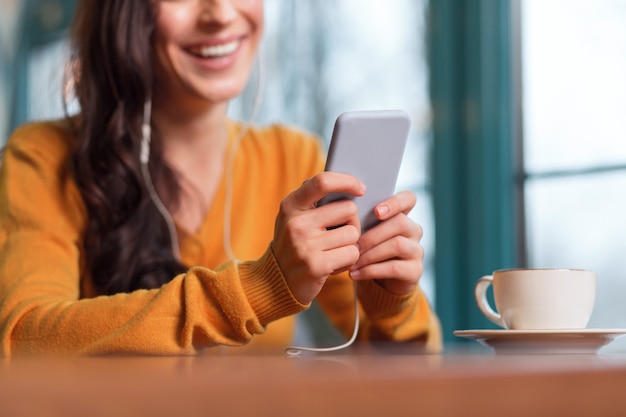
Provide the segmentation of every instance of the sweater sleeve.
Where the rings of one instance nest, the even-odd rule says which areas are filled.
[[[196,266],[158,289],[81,299],[81,284],[86,278],[81,272],[82,236],[86,221],[86,212],[78,191],[72,179],[68,161],[69,141],[63,127],[50,124],[34,124],[18,129],[5,149],[0,178],[0,351],[3,356],[23,354],[93,354],[116,353],[161,354],[192,354],[205,347],[216,345],[241,345],[250,341],[254,335],[263,333],[269,322],[306,309],[291,294],[270,251],[265,252],[259,259],[239,264],[228,262],[213,270]]]

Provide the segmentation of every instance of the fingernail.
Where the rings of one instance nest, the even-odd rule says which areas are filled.
[[[380,216],[382,217],[386,216],[390,209],[389,210],[389,206],[385,205],[380,205],[377,210],[379,215]]]
[[[350,277],[354,279],[358,279],[359,278],[361,274],[360,270],[357,269],[355,270],[350,271]]]

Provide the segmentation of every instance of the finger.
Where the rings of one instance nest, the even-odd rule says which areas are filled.
[[[414,222],[404,214],[399,214],[392,218],[380,223],[362,235],[358,242],[362,252],[364,253],[386,241],[396,236],[402,236],[418,242],[421,240],[423,233],[421,226]]]
[[[371,264],[357,270],[350,270],[350,277],[355,280],[377,280],[381,285],[390,290],[393,288],[393,292],[400,293],[404,293],[413,290],[418,283],[423,271],[423,266],[421,262],[413,261],[390,260],[382,263]]]
[[[359,254],[358,247],[354,245],[343,246],[317,252],[306,258],[302,258],[301,266],[298,268],[301,272],[300,276],[305,275],[308,277],[305,281],[311,279],[315,281],[323,281],[337,270],[345,270],[351,267],[358,260]]]
[[[347,245],[330,250],[325,253],[325,262],[329,269],[328,275],[338,273],[349,269],[359,258],[359,251],[357,246],[353,245]]]
[[[394,259],[383,262],[371,264],[364,267],[356,269],[352,268],[350,270],[351,278],[359,280],[384,279],[399,279],[404,280],[403,277],[414,276],[415,275],[415,265],[411,262]]]
[[[381,244],[374,247],[366,252],[362,252],[357,262],[352,269],[358,269],[371,264],[375,264],[394,259],[407,260],[416,260],[420,262],[423,260],[424,254],[423,248],[419,242],[399,236],[389,240]]]
[[[330,193],[344,193],[355,196],[362,196],[365,192],[365,185],[355,177],[349,174],[332,172],[323,172],[305,181],[302,186],[291,194],[290,203],[296,208],[302,210],[306,210],[314,208],[317,202]]]
[[[360,233],[357,227],[350,225],[347,225],[329,230],[323,235],[324,243],[322,244],[323,250],[327,251],[347,246],[352,246],[358,249],[357,243],[360,236]],[[355,260],[352,264],[357,261]]]
[[[361,227],[358,213],[358,209],[354,201],[350,200],[341,200],[319,207],[315,210],[316,220],[326,229],[332,229],[343,226],[349,225],[354,227],[360,235]]]
[[[375,214],[379,220],[385,220],[394,216],[400,213],[408,214],[412,210],[416,203],[416,197],[414,193],[410,191],[403,191],[396,194],[390,198],[378,204],[375,209]]]

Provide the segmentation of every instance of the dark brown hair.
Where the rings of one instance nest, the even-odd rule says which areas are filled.
[[[80,111],[74,122],[76,145],[72,160],[77,183],[88,211],[89,220],[84,241],[86,257],[85,264],[98,291],[103,294],[126,292],[141,288],[157,288],[185,269],[173,256],[166,224],[149,198],[141,176],[139,160],[143,106],[151,94],[153,74],[152,43],[156,17],[151,0],[80,0],[77,5],[72,34],[72,77]],[[175,177],[163,160],[157,135],[153,135],[150,168],[157,190],[168,190],[168,195],[160,195],[169,208],[176,203],[179,189]]]

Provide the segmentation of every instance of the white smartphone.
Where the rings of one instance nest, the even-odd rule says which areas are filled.
[[[393,195],[405,149],[411,122],[408,114],[400,110],[379,110],[375,111],[351,111],[340,114],[336,120],[328,153],[325,170],[352,174],[361,180],[366,186],[365,196],[357,197],[341,193],[331,193],[320,200],[320,205],[343,199],[353,199],[358,208],[362,232],[369,230],[379,222],[374,213],[375,206]]]

